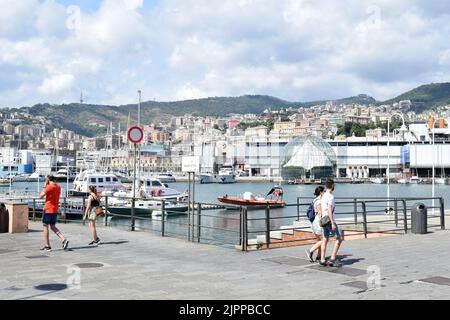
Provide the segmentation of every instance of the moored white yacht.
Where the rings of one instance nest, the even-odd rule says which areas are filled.
[[[198,182],[201,184],[211,184],[216,182],[216,178],[214,174],[208,173],[201,173],[198,177]]]
[[[210,184],[214,183],[225,184],[231,184],[236,182],[236,176],[232,169],[224,168],[220,170],[218,174],[204,173],[200,174],[198,177],[198,182],[201,184]]]
[[[375,184],[384,184],[386,181],[386,179],[382,177],[374,177],[376,178],[371,178],[370,181]]]
[[[151,198],[156,200],[179,201],[185,200],[186,194],[182,193],[177,190],[170,188],[159,180],[151,177],[143,177],[139,180],[141,180],[141,193],[147,198]]]
[[[157,174],[156,179],[157,179],[161,181],[163,183],[175,183],[176,181],[176,179],[172,174],[168,173],[162,173],[158,175]]]
[[[216,182],[222,184],[231,184],[236,182],[236,177],[234,171],[233,172],[232,168],[227,168],[225,167],[220,170],[218,175],[216,178]]]
[[[119,180],[115,174],[109,173],[102,173],[94,171],[85,171],[78,174],[75,178],[73,185],[72,191],[73,195],[87,195],[89,191],[89,186],[95,186],[98,192],[105,194],[106,193],[113,193],[121,190],[125,190],[124,186]]]
[[[73,181],[75,177],[74,176],[71,172],[70,170],[64,169],[59,169],[55,175],[54,174],[55,181],[64,182],[68,180],[71,181]]]
[[[0,178],[0,186],[6,186],[11,184],[9,183],[12,183],[9,178],[1,177]]]
[[[410,182],[412,184],[419,184],[420,180],[421,179],[417,176],[415,175],[411,177]]]
[[[30,182],[45,181],[45,175],[41,173],[37,172],[32,173],[29,177],[29,180]]]

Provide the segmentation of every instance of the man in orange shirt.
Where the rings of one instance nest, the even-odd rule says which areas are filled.
[[[69,242],[64,237],[61,233],[56,227],[56,225],[59,209],[59,202],[61,190],[61,187],[54,182],[54,178],[52,175],[48,175],[43,190],[40,195],[40,198],[45,198],[45,203],[44,210],[42,218],[43,226],[43,231],[45,247],[41,249],[41,251],[51,251],[48,226],[50,225],[51,230],[61,239],[63,249],[66,250],[68,246]]]

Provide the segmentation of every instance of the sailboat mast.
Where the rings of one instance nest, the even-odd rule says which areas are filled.
[[[141,167],[141,151],[140,144],[137,149],[138,153],[138,159],[137,157],[138,165],[137,174],[138,177],[136,183],[137,181],[137,186],[140,190],[141,183],[140,185]],[[138,90],[138,127],[142,128],[141,127],[141,105],[142,91],[140,90]]]

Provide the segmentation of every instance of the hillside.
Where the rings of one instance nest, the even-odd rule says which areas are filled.
[[[171,116],[181,116],[187,114],[200,115],[223,116],[232,113],[255,113],[259,114],[268,108],[277,109],[293,107],[300,107],[300,104],[289,102],[269,96],[244,96],[240,97],[223,97],[173,102],[157,102],[153,101],[143,102],[141,108],[142,123],[165,120]],[[29,109],[30,114],[34,116],[43,116],[51,120],[56,125],[76,132],[83,135],[90,136],[106,132],[106,127],[112,122],[116,126],[120,121],[122,128],[126,127],[129,113],[131,116],[131,120],[135,122],[137,118],[137,104],[118,106],[96,105],[73,103],[75,104],[61,105],[38,104]]]
[[[413,104],[413,107],[416,112],[421,112],[425,110],[433,108],[438,106],[450,104],[450,83],[434,83],[432,84],[424,85],[407,92],[393,99],[384,102],[381,104],[392,104],[404,100],[411,100]]]
[[[368,105],[375,104],[378,102],[372,97],[364,94],[360,94],[360,95],[342,99],[334,100],[335,103],[339,105],[340,104],[353,104]],[[316,105],[322,105],[326,104],[329,100],[322,100],[318,101],[314,101],[310,102],[300,103],[302,107],[310,107]]]
[[[123,127],[126,126],[128,116],[128,112],[124,109],[112,106],[81,104],[58,105],[38,104],[29,109],[29,113],[34,116],[44,116],[46,119],[51,120],[54,126],[64,128],[86,136],[94,136],[98,134],[104,134],[106,131],[106,126],[112,122],[116,124],[120,122]]]
[[[286,108],[310,107],[314,105],[325,104],[327,100],[308,102],[291,102],[264,95],[246,95],[239,97],[214,97],[202,99],[172,102],[162,102],[150,101],[142,103],[141,114],[143,123],[149,123],[153,121],[166,121],[172,116],[181,116],[186,114],[218,116],[225,116],[232,113],[244,114],[249,113],[260,114],[266,109],[276,110]],[[65,128],[87,136],[94,136],[98,134],[104,134],[108,125],[112,122],[116,128],[119,122],[124,130],[126,127],[129,113],[134,124],[137,118],[137,104],[117,106],[81,104],[55,105],[39,104],[28,109],[33,116],[43,116],[52,121],[54,126]],[[354,103],[367,105],[372,104],[391,104],[404,100],[412,100],[414,111],[418,112],[438,106],[450,104],[450,83],[441,83],[420,86],[393,99],[383,102],[378,102],[373,98],[363,94],[353,97],[335,100],[337,104],[350,104]]]
[[[159,102],[153,101],[143,102],[141,108],[142,123],[166,120],[171,116],[181,116],[186,114],[218,116],[225,116],[232,113],[244,114],[249,113],[260,114],[268,108],[275,110],[292,107],[297,108],[327,103],[326,101],[306,102],[308,103],[290,102],[269,96],[257,95],[248,95],[239,97],[219,97],[173,102]],[[60,105],[38,104],[28,109],[33,116],[43,116],[52,121],[54,125],[68,129],[87,136],[93,136],[106,132],[106,127],[112,122],[116,126],[120,122],[123,129],[126,128],[129,113],[133,121],[137,120],[137,104],[118,106],[79,104]],[[338,100],[337,103],[375,103],[374,99],[365,95]]]

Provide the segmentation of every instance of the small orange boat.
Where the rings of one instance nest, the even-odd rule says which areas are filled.
[[[265,207],[269,206],[273,208],[282,208],[287,204],[282,200],[283,194],[283,189],[279,186],[275,186],[268,194],[267,196],[271,195],[276,197],[278,200],[269,199],[271,200],[265,198],[261,196],[255,196],[250,192],[244,193],[242,198],[236,197],[230,197],[227,195],[218,197],[218,200],[223,203],[236,205],[239,206],[245,206],[255,208],[261,207]]]

